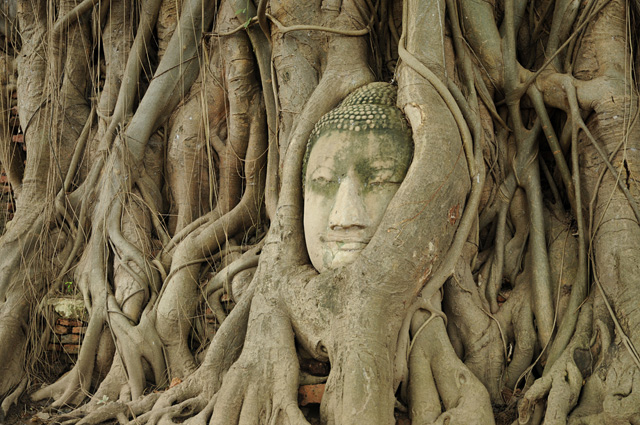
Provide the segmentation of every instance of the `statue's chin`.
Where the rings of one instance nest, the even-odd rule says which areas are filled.
[[[362,244],[351,244],[341,247],[343,248],[327,251],[324,257],[324,269],[334,269],[353,263],[360,255],[366,245]]]

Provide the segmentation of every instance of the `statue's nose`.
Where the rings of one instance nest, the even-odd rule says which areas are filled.
[[[336,197],[334,205],[329,218],[329,228],[332,230],[363,229],[367,227],[371,224],[366,209],[358,181],[352,176],[348,174],[341,182]]]

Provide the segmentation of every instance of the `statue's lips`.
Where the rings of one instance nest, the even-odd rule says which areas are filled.
[[[359,251],[363,249],[367,246],[367,243],[363,242],[336,242],[338,247],[339,252],[340,251],[347,251],[345,252]]]
[[[355,238],[333,237],[329,236],[329,237],[322,238],[323,242],[328,242],[336,245],[339,251],[358,251],[364,249],[368,244],[371,239]]]

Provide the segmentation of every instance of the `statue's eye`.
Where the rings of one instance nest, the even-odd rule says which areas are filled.
[[[380,177],[375,177],[369,180],[367,185],[375,188],[376,187],[386,187],[399,185],[402,181],[397,181],[397,179],[389,178],[386,177],[388,176],[378,176]]]
[[[327,176],[316,176],[318,177],[314,177],[312,181],[316,184],[320,186],[327,186],[332,184],[336,182],[335,179],[331,178]]]
[[[393,170],[384,168],[375,171],[372,176],[370,176],[367,182],[367,186],[375,187],[386,187],[392,185],[399,184],[395,181],[398,179],[394,179]]]
[[[368,185],[375,188],[378,187],[385,187],[398,184],[394,182],[381,180],[373,180],[375,181],[370,181]]]

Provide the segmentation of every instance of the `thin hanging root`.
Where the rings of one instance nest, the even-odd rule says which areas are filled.
[[[505,246],[507,214],[511,201],[501,204],[498,216],[498,220],[494,242],[494,250],[493,261],[490,268],[489,280],[486,287],[487,297],[491,310],[491,314],[496,314],[499,308],[498,306],[497,297],[502,285],[504,266]]]
[[[550,348],[548,360],[545,366],[545,371],[550,369],[555,361],[565,349],[574,333],[580,306],[587,295],[588,289],[588,265],[585,230],[585,222],[583,216],[580,173],[576,171],[573,175],[576,207],[574,211],[578,227],[578,244],[579,250],[578,257],[579,263],[575,282],[572,287],[570,300],[554,341]],[[579,170],[578,143],[578,129],[582,120],[579,110],[574,109],[577,104],[575,89],[572,85],[566,87],[572,108],[572,141],[571,152],[572,166],[573,170]]]
[[[536,111],[542,122],[542,127],[545,134],[564,184],[570,204],[574,213],[577,211],[578,205],[576,199],[574,184],[568,165],[564,157],[562,149],[554,131],[541,93],[534,85],[529,88],[528,94],[534,106]]]

